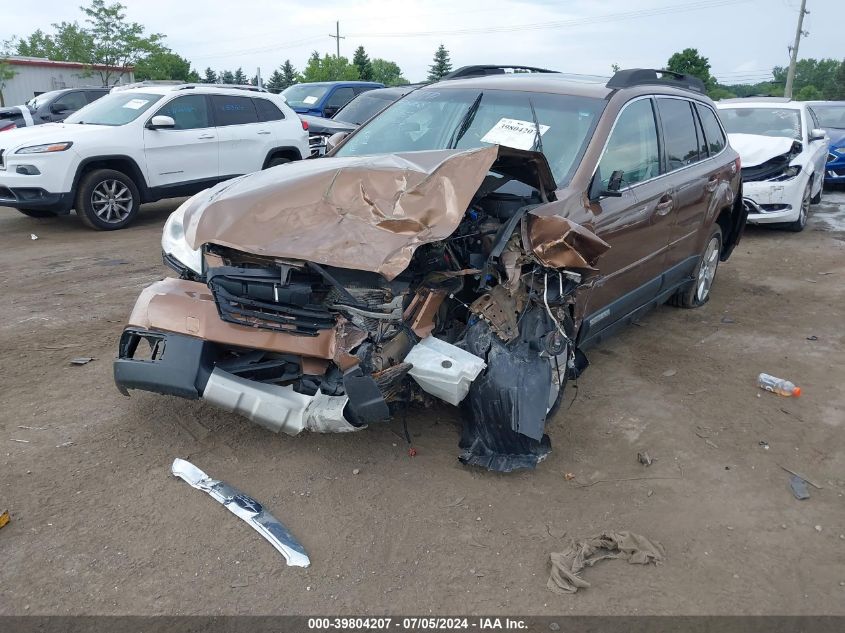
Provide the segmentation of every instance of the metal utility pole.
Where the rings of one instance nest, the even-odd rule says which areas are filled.
[[[345,36],[340,36],[339,25],[339,20],[336,23],[336,35],[329,34],[329,37],[336,39],[336,43],[337,57],[340,57],[340,40],[345,38]]]
[[[261,70],[259,66],[257,69],[256,82],[257,80],[257,87],[262,88],[263,84],[261,76]]]
[[[810,12],[806,10],[806,0],[802,0],[799,15],[798,23],[793,46],[789,47],[790,53],[790,60],[784,93],[785,98],[792,98],[793,85],[796,67],[799,46],[801,37],[809,34],[802,30],[804,16]]]

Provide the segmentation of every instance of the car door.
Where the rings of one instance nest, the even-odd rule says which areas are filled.
[[[69,115],[83,107],[88,103],[83,91],[71,91],[60,96],[50,104],[42,115],[42,119],[46,122],[61,122]]]
[[[210,95],[215,124],[220,140],[220,169],[221,177],[232,177],[260,170],[263,166],[266,155],[266,144],[270,134],[265,124],[259,122],[255,105],[250,97],[225,94],[225,95]]]
[[[825,134],[826,139],[809,140],[812,129],[822,129],[817,117],[811,108],[805,108],[806,115],[808,119],[807,126],[808,124],[807,136],[812,153],[812,163],[814,171],[818,178],[823,179],[825,167],[829,150],[829,140]]]
[[[657,97],[657,108],[661,124],[666,174],[673,187],[673,207],[669,215],[671,219],[671,231],[665,266],[664,286],[675,285],[690,273],[699,254],[700,234],[706,218],[712,194],[716,189],[720,175],[719,170],[714,167],[716,161],[710,161],[704,136],[693,103],[688,99],[664,96]]]
[[[219,176],[219,155],[217,130],[212,124],[206,96],[199,94],[181,95],[169,101],[148,118],[144,131],[144,147],[147,164],[148,181],[151,187],[173,187],[190,183],[214,182]],[[153,117],[159,115],[172,117],[176,125],[169,129],[152,129],[148,127]]]
[[[259,121],[258,135],[264,137],[264,143],[261,153],[265,158],[272,149],[285,145],[291,141],[289,130],[291,125],[285,119],[284,113],[270,100],[262,97],[254,97],[253,101]]]
[[[612,246],[602,257],[599,277],[594,281],[587,300],[581,334],[582,339],[594,335],[648,302],[658,294],[671,227],[671,213],[674,193],[667,178],[661,176],[661,160],[657,121],[652,97],[643,97],[628,102],[620,112],[610,134],[593,180],[591,194],[596,233]],[[622,182],[618,196],[595,195],[599,191],[608,189],[612,174],[621,172]]]

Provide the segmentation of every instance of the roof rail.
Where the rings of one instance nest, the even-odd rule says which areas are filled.
[[[176,90],[192,89],[198,87],[211,87],[223,89],[237,89],[258,92],[269,92],[266,88],[255,86],[248,84],[243,85],[237,84],[213,84],[184,82],[180,80],[143,80],[145,81],[136,82],[129,84],[119,84],[113,87],[110,91],[115,92],[148,86],[172,86]]]
[[[117,92],[125,90],[148,86],[179,85],[184,83],[183,81],[175,80],[144,80],[127,84],[117,84],[111,88],[111,92]]]
[[[250,84],[232,84],[210,83],[206,83],[198,82],[190,83],[176,82],[182,84],[177,88],[178,90],[191,89],[198,87],[210,87],[222,89],[237,89],[255,92],[269,92],[266,88],[252,85]]]
[[[441,80],[447,80],[502,74],[542,73],[556,73],[557,71],[528,66],[518,65],[471,65],[459,68],[441,77]],[[512,72],[507,73],[507,69]]]
[[[663,69],[625,69],[615,73],[611,79],[607,82],[606,87],[614,89],[627,88],[639,85],[648,85],[657,84],[695,91],[701,93],[706,93],[705,85],[702,80],[694,76]]]

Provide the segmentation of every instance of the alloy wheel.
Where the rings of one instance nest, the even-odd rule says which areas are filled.
[[[95,186],[91,195],[91,206],[98,218],[104,222],[111,224],[116,224],[122,222],[130,215],[133,205],[133,197],[131,191],[124,183],[115,179],[108,179],[102,181]]]
[[[696,282],[696,299],[700,302],[705,301],[708,296],[719,262],[719,252],[720,240],[715,234],[710,240],[705,251],[700,265]]]

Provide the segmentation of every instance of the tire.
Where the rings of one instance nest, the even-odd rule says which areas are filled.
[[[267,169],[291,162],[291,160],[287,158],[283,157],[274,157],[269,161],[267,165]]]
[[[717,224],[713,229],[705,244],[704,250],[695,269],[693,283],[678,290],[667,302],[671,305],[687,309],[696,308],[704,305],[710,299],[710,290],[717,271],[722,245],[722,230]]]
[[[802,199],[801,206],[798,219],[793,222],[783,225],[784,229],[791,232],[799,232],[803,231],[806,225],[812,199],[812,179],[809,180],[803,194]]]
[[[140,197],[138,189],[133,180],[124,173],[109,169],[97,169],[83,176],[78,187],[75,208],[80,219],[90,228],[97,230],[116,230],[123,229],[134,221],[140,208]]]
[[[55,212],[47,210],[27,209],[16,209],[22,214],[32,218],[50,218],[57,217],[58,214]]]

